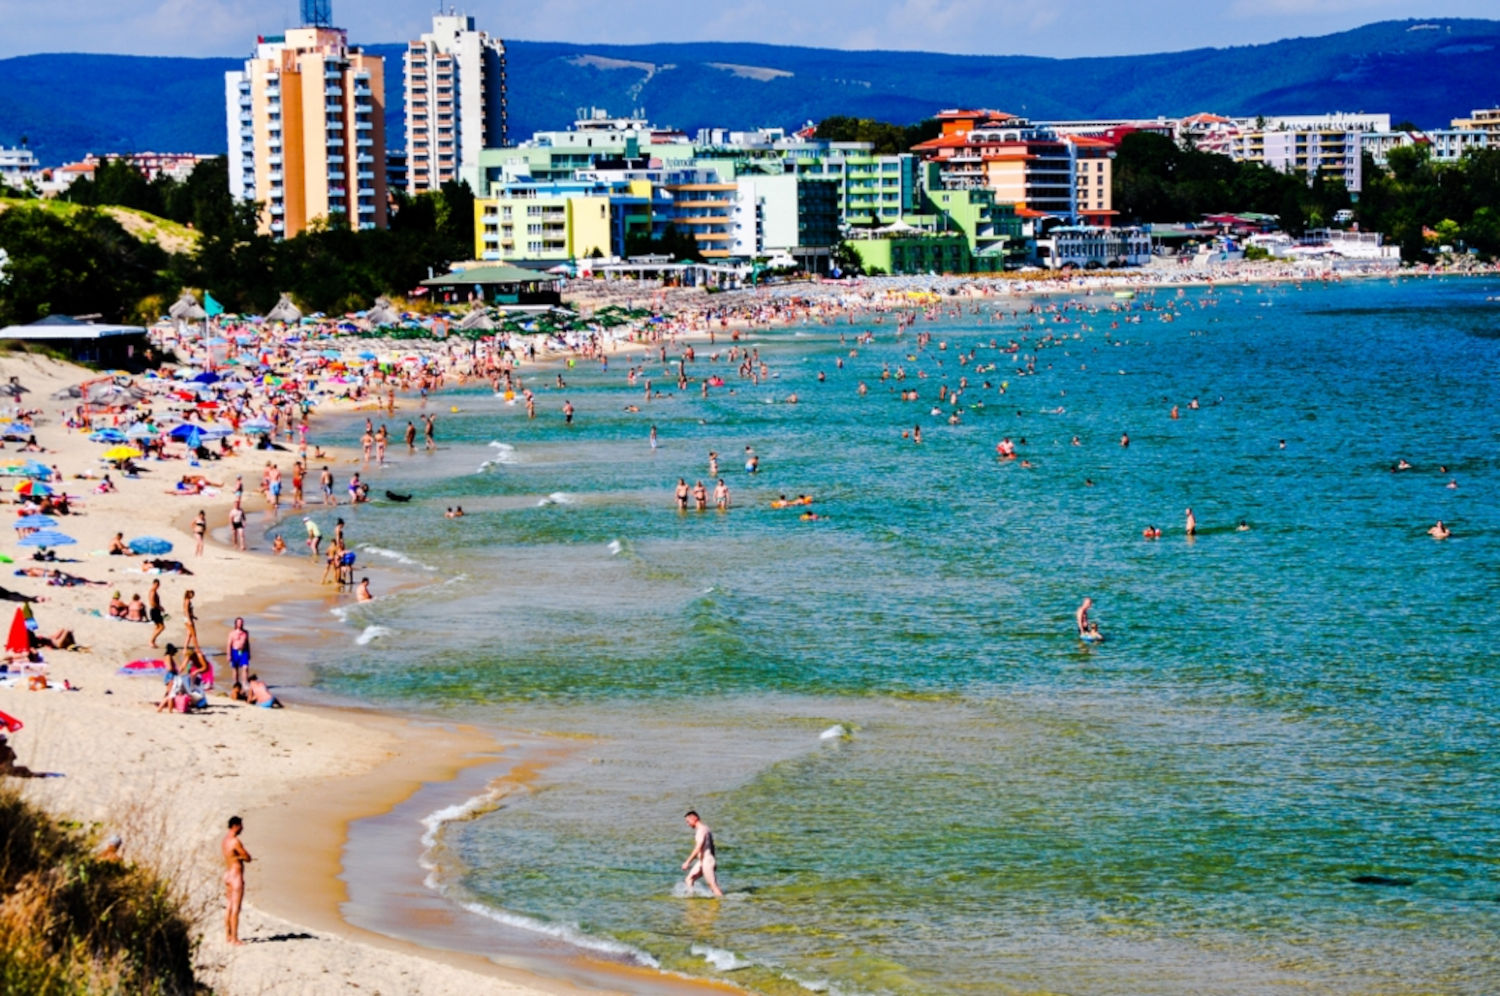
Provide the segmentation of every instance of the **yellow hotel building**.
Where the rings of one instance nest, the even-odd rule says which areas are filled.
[[[316,220],[341,221],[356,229],[385,227],[387,220],[383,60],[349,46],[343,29],[311,26],[288,30],[284,36],[262,38],[243,70],[226,73],[230,187],[235,197],[260,204],[260,230],[279,238],[295,237]]]

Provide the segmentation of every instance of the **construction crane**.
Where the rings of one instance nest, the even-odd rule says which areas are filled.
[[[332,26],[331,4],[332,0],[301,0],[302,21],[305,26],[328,27]]]

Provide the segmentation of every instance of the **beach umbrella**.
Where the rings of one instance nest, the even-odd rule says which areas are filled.
[[[57,525],[58,521],[55,517],[39,514],[33,514],[17,519],[13,525],[14,529],[49,529]]]
[[[256,434],[268,434],[273,430],[270,422],[262,418],[253,418],[240,424],[240,431],[245,433]]]
[[[8,733],[15,733],[24,727],[22,721],[4,712],[0,712],[0,726]]]
[[[111,448],[103,453],[103,459],[111,461],[121,461],[142,456],[142,451],[135,447],[124,445],[120,445]]]
[[[47,529],[22,537],[18,542],[20,546],[37,547],[52,547],[76,544],[76,540],[72,537],[55,530]]]
[[[127,439],[127,435],[119,430],[114,428],[106,428],[92,432],[88,438],[91,442],[102,443],[124,443]]]
[[[33,459],[29,460],[22,464],[20,469],[23,474],[27,476],[44,479],[48,479],[53,475],[50,467]]]
[[[202,385],[208,385],[213,384],[221,379],[220,375],[213,371],[205,371],[197,374],[192,378],[192,381]]]
[[[7,652],[14,654],[26,654],[31,649],[31,642],[30,631],[27,625],[27,619],[25,606],[16,609],[8,635],[6,645]]]
[[[217,424],[206,424],[196,427],[201,437],[210,440],[223,438],[232,434],[232,430],[228,426]]]
[[[24,495],[50,495],[53,491],[49,486],[43,483],[27,478],[17,483],[13,489],[16,493]]]
[[[139,440],[154,437],[157,433],[157,429],[148,423],[136,423],[129,428],[124,435],[126,439]]]
[[[127,545],[134,553],[144,555],[157,556],[169,553],[174,546],[171,542],[161,538],[148,536],[142,536],[130,540]]]

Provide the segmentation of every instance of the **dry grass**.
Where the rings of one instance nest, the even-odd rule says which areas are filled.
[[[56,820],[9,788],[0,788],[0,992],[63,996],[88,993],[134,993],[173,996],[197,991],[192,962],[195,947],[186,899],[158,869],[99,856],[94,835],[83,828]],[[130,813],[121,824],[135,840],[159,840],[145,824],[129,827]],[[145,810],[138,810],[135,818],[149,821]]]

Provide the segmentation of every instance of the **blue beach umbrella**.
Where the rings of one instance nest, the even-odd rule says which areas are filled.
[[[157,434],[156,428],[147,423],[135,423],[124,433],[127,440],[138,440],[150,438]]]
[[[177,439],[187,439],[194,435],[201,435],[202,431],[201,427],[190,423],[180,423],[169,430],[167,434],[170,438]]]
[[[58,531],[49,529],[40,531],[20,538],[19,545],[30,547],[51,547],[71,545],[77,542],[74,538]]]
[[[58,521],[55,517],[39,514],[33,514],[17,519],[13,524],[14,529],[33,529],[42,530],[49,529],[57,525]]]
[[[116,444],[126,442],[128,438],[126,434],[115,428],[106,428],[92,432],[88,438],[91,442]]]
[[[143,536],[129,540],[127,545],[136,554],[156,556],[165,554],[173,550],[173,543],[159,537]]]
[[[51,468],[35,460],[29,460],[21,466],[21,472],[26,476],[44,479],[49,479],[52,474]]]
[[[252,434],[268,434],[273,430],[270,422],[264,419],[255,418],[242,423],[240,427],[241,432]]]

